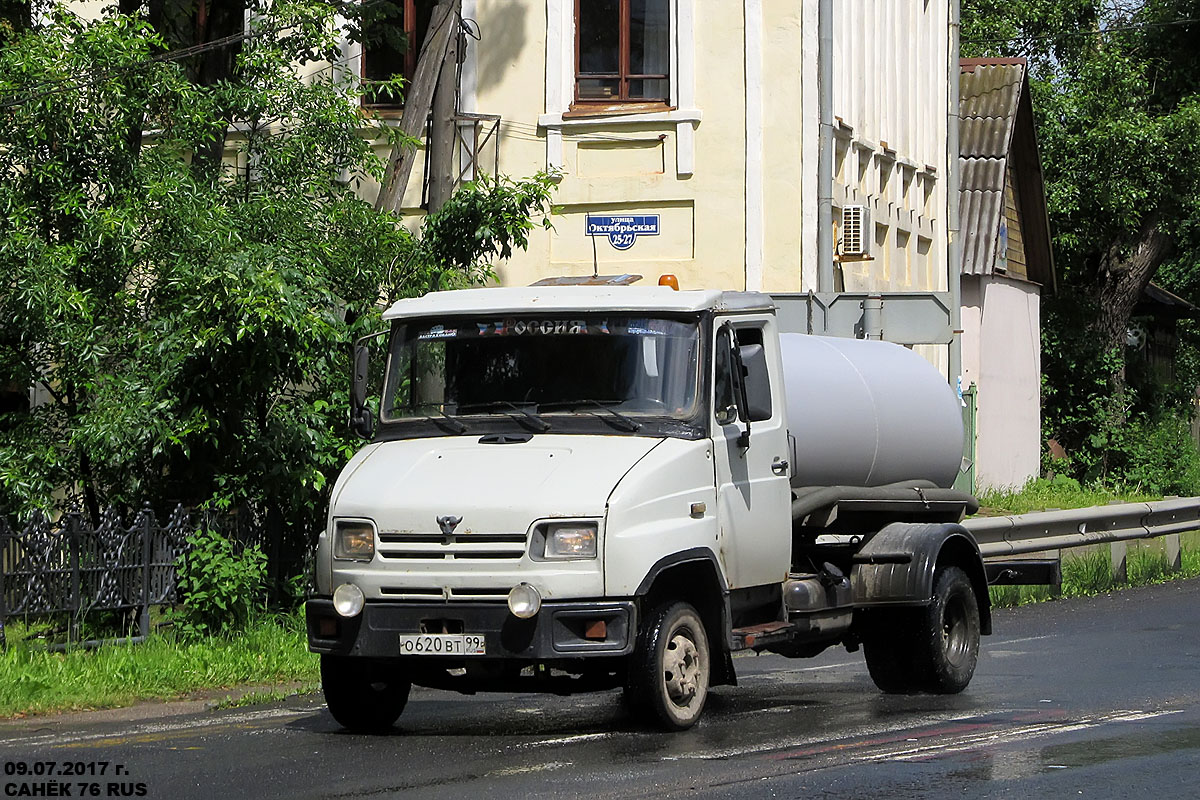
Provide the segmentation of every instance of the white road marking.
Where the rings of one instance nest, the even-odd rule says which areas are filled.
[[[1017,727],[1005,730],[964,736],[956,741],[922,746],[905,751],[877,754],[873,760],[907,760],[960,752],[1022,740],[1085,730],[1112,723],[1135,722],[1181,713],[1180,709],[1156,712],[1134,711],[1119,711],[1067,724],[1045,723]]]
[[[825,735],[813,735],[783,740],[777,740],[739,747],[716,750],[692,752],[678,755],[659,757],[663,761],[694,760],[719,760],[793,749],[801,747],[824,744],[831,740]],[[864,727],[838,737],[839,740],[874,736],[901,731],[904,728],[890,727],[881,725]],[[942,723],[962,720],[961,711],[954,714],[930,715],[924,719],[930,723]]]
[[[1114,722],[1133,722],[1181,713],[1180,709],[1158,712],[1136,711],[1120,711],[1074,722],[1050,722],[1031,724],[1003,730],[967,734],[934,744],[912,746],[921,739],[908,739],[899,747],[884,751],[874,750],[849,755],[849,762],[862,762],[896,760],[909,760],[1003,744],[1012,741],[1078,731]],[[719,760],[778,752],[816,745],[827,744],[830,740],[824,737],[813,736],[726,749],[697,752],[659,758],[663,761],[694,760]],[[903,728],[876,727],[862,729],[837,738],[839,742],[901,732]],[[960,713],[927,717],[927,723],[962,722],[973,718]],[[846,749],[855,746],[848,742]]]
[[[547,762],[547,763],[522,767],[514,767],[497,770],[488,773],[487,776],[507,776],[557,770],[573,766],[573,762]]]
[[[602,739],[611,737],[613,734],[609,732],[603,733],[581,734],[580,735],[560,737],[518,744],[513,747],[516,749],[530,749],[540,747],[567,744],[583,741],[588,741]]]
[[[995,644],[1006,645],[1049,639],[1053,637],[1046,635],[1041,636],[1037,636],[1012,639],[1003,639],[993,640],[997,643]],[[984,639],[982,643],[984,645],[988,645],[988,640]],[[985,647],[984,649],[989,649]]]

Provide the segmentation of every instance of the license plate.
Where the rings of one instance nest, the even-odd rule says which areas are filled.
[[[486,641],[484,635],[472,634],[401,634],[399,638],[399,651],[401,655],[421,655],[478,656],[486,654]]]

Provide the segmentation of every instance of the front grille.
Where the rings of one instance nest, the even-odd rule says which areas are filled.
[[[379,554],[383,559],[444,561],[449,560],[519,560],[526,552],[526,537],[524,533],[475,533],[446,535],[435,533],[381,532],[377,535],[380,543]]]
[[[389,598],[409,600],[427,600],[432,599],[465,601],[470,600],[501,600],[506,598],[510,590],[506,588],[477,588],[471,587],[457,588],[427,587],[380,587],[380,594]]]

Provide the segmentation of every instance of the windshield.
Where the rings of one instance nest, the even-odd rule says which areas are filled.
[[[592,314],[567,317],[511,317],[504,319],[426,319],[397,324],[393,333],[381,414],[384,422],[479,415],[524,415],[584,414],[612,419],[640,416],[686,419],[695,414],[699,338],[697,321],[614,314]]]

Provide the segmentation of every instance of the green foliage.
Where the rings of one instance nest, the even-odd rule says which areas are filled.
[[[337,50],[336,6],[315,0],[278,0],[262,10],[253,37],[241,45],[232,80],[195,84],[181,63],[154,58],[168,43],[144,19],[112,13],[87,23],[60,8],[0,51],[0,96],[12,99],[0,116],[0,319],[0,389],[34,387],[39,399],[31,408],[0,406],[0,508],[13,515],[61,504],[64,488],[94,516],[102,505],[207,503],[219,508],[254,507],[297,549],[318,525],[332,478],[357,446],[346,428],[350,341],[381,328],[380,309],[395,299],[488,278],[488,260],[525,246],[531,216],[547,214],[550,178],[487,181],[465,188],[415,236],[393,216],[378,213],[356,193],[383,173],[371,142],[391,144],[395,131],[363,119],[358,104],[360,85],[340,71],[314,68],[309,62]]]
[[[1132,468],[1128,481],[1158,488],[1171,483],[1160,473],[1160,452],[1181,452],[1171,440],[1169,416],[1190,410],[1197,378],[1195,347],[1185,337],[1180,366],[1173,376],[1158,374],[1143,357],[1119,340],[1146,281],[1153,280],[1193,301],[1200,299],[1200,73],[1194,43],[1199,22],[1182,22],[1200,18],[1200,0],[1143,0],[1109,4],[1100,0],[965,0],[962,7],[964,56],[1022,56],[1027,58],[1059,283],[1057,295],[1043,294],[1044,431],[1071,452],[1071,461],[1053,466],[1085,480],[1122,480],[1121,469]],[[1149,262],[1151,271],[1130,278],[1130,258],[1159,232],[1171,241],[1161,264]],[[1140,447],[1131,437],[1152,432],[1157,445]]]
[[[529,180],[514,181],[505,177],[493,178],[485,174],[454,196],[435,213],[426,218],[420,248],[425,262],[445,265],[456,273],[459,281],[478,282],[495,276],[488,265],[495,260],[509,258],[515,248],[524,249],[528,246],[528,233],[534,229],[533,217],[540,216],[542,227],[548,230],[551,193],[558,175],[542,173]]]
[[[266,573],[266,558],[257,546],[246,548],[239,555],[230,540],[217,531],[201,529],[187,539],[187,549],[177,562],[178,585],[183,607],[174,614],[177,628],[185,638],[192,639],[210,635],[233,633],[243,630],[263,608]]]
[[[1200,196],[1200,163],[1197,159],[1197,96],[1200,80],[1186,65],[1195,61],[1194,48],[1171,45],[1180,36],[1195,38],[1195,29],[1161,24],[1199,16],[1198,0],[1161,0],[1120,4],[1091,0],[965,0],[962,6],[962,47],[964,56],[1023,56],[1028,61],[1059,276],[1083,286],[1096,276],[1087,273],[1097,255],[1136,236],[1148,219],[1160,218],[1176,233],[1181,224],[1195,225],[1195,205]],[[1200,244],[1180,240],[1185,247]]]
[[[1116,477],[1126,486],[1155,494],[1189,496],[1200,495],[1200,455],[1192,438],[1188,419],[1175,414],[1164,414],[1156,419],[1144,418],[1133,419],[1113,435],[1110,452],[1110,477]]]
[[[319,681],[317,656],[307,652],[303,618],[297,614],[284,617],[259,619],[235,637],[182,638],[170,632],[153,634],[147,642],[135,645],[113,644],[92,650],[48,651],[39,642],[26,636],[20,625],[9,625],[8,647],[0,651],[0,670],[6,678],[0,682],[0,716],[123,706],[142,699],[179,697],[188,693],[244,685],[285,685],[293,689],[315,689]]]
[[[1105,348],[1099,337],[1088,334],[1088,324],[1096,312],[1090,303],[1078,296],[1046,304],[1043,311],[1042,344],[1042,394],[1043,430],[1046,438],[1055,438],[1088,463],[1103,458],[1106,442],[1102,437],[1119,425],[1125,410],[1121,394],[1113,391],[1113,377],[1122,367],[1124,354]],[[1062,471],[1066,464],[1055,465],[1055,471]]]

